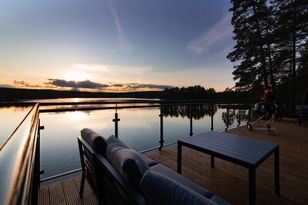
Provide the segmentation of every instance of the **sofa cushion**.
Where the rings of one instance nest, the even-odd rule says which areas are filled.
[[[140,183],[140,187],[144,194],[148,204],[156,205],[160,204],[161,205],[168,205],[172,204],[183,205],[212,205],[216,204],[216,203],[203,196],[187,187],[177,182],[172,179],[161,174],[157,172],[149,170],[144,175]]]
[[[204,188],[193,182],[181,175],[165,166],[161,164],[159,164],[152,166],[150,169],[168,177],[189,188],[193,190],[198,193],[207,198],[211,198],[214,194]]]
[[[111,135],[111,136],[106,139],[108,140],[106,140],[108,145],[112,145],[110,144],[116,145],[120,147],[126,148],[130,148],[130,147],[120,140],[113,135]]]
[[[147,164],[139,154],[135,151],[131,149],[127,148],[121,148],[123,149],[118,149],[108,156],[107,159],[120,174],[135,188],[138,189],[139,187],[139,183],[145,171],[149,169],[149,168]]]
[[[131,149],[130,147],[114,136],[110,136],[106,141],[107,141],[107,145],[106,156],[107,159],[112,158],[112,157],[116,151],[120,149],[127,148]],[[146,156],[139,153],[136,154],[139,154],[148,165],[150,167],[154,165],[159,164],[157,162],[147,157]]]
[[[85,128],[81,130],[81,137],[97,152],[105,156],[107,144],[106,140],[101,136],[97,133],[90,129],[86,128]]]
[[[120,149],[127,148],[131,148],[125,144],[120,140],[114,136],[113,135],[111,136],[106,140],[107,144],[106,153],[106,158],[109,159],[109,158],[111,159],[115,152]]]

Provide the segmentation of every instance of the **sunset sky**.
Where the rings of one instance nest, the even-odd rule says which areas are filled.
[[[0,0],[0,87],[19,87],[40,88],[106,90],[155,90],[170,86],[179,86],[201,85],[207,88],[212,87],[221,92],[227,87],[233,87],[232,64],[226,59],[226,55],[231,51],[234,44],[232,38],[231,13],[227,11],[231,7],[230,0],[157,0],[150,1],[142,0],[29,0],[25,1],[15,0]]]

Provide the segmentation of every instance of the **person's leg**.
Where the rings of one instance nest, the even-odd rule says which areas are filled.
[[[270,106],[269,109],[269,119],[267,123],[266,124],[266,128],[268,129],[272,128],[271,127],[272,120],[273,122],[276,118],[277,114],[277,108],[273,105],[274,106]]]

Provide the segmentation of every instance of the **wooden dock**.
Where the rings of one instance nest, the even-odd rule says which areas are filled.
[[[84,191],[83,198],[79,198],[79,189],[80,185],[81,175],[77,175],[79,176],[71,177],[71,178],[45,185],[40,187],[39,194],[38,204],[41,205],[97,205],[98,203],[96,198],[88,183],[86,181]]]
[[[277,129],[279,135],[272,135],[262,130],[256,130],[250,131],[243,127],[230,130],[227,132],[249,137],[276,142],[280,144],[280,171],[281,195],[276,195],[274,189],[274,156],[270,157],[257,168],[256,175],[257,175],[256,200],[257,204],[293,204],[307,204],[308,198],[308,125],[304,123],[300,128],[295,120],[290,120],[286,119],[282,121],[273,123],[273,127]],[[182,154],[182,174],[186,177],[206,188],[233,204],[243,205],[248,204],[248,173],[247,169],[229,162],[215,158],[215,168],[211,168],[210,163],[210,156],[184,147]],[[39,204],[96,204],[97,201],[93,193],[87,184],[83,200],[79,198],[78,192],[80,181],[80,175],[63,181],[50,184],[41,187],[39,199]],[[162,151],[153,151],[146,154],[150,157],[176,171],[177,146],[175,145],[169,147],[163,148]]]

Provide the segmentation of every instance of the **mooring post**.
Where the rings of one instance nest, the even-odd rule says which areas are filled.
[[[159,113],[160,121],[160,139],[159,143],[160,143],[159,151],[161,151],[162,148],[164,143],[163,134],[163,118],[162,105],[160,108],[160,115]]]
[[[115,124],[115,137],[118,138],[118,123],[120,120],[118,117],[117,109],[117,105],[116,103],[116,107],[115,118],[112,120]]]

